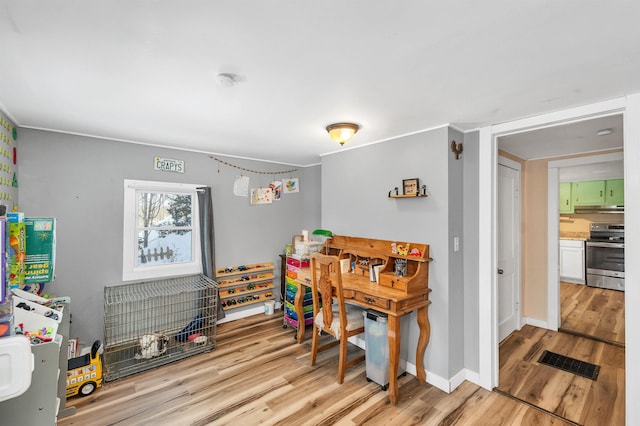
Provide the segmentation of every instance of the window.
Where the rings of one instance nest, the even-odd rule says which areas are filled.
[[[197,187],[202,185],[181,184],[162,182],[129,180],[125,178],[124,183],[123,267],[123,281],[181,275],[201,272],[201,267],[197,191]]]

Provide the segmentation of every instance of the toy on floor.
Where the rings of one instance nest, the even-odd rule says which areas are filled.
[[[98,388],[102,386],[102,345],[101,341],[98,340],[93,343],[90,353],[74,358],[68,359],[68,367],[66,385],[66,394],[67,398],[75,396],[88,396]]]

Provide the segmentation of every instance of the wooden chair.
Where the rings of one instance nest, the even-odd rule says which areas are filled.
[[[364,353],[348,361],[347,356],[348,338],[364,332],[364,321],[363,310],[354,306],[345,304],[343,293],[342,278],[340,271],[340,262],[338,257],[314,253],[311,257],[312,281],[311,288],[313,300],[314,317],[311,356],[311,365],[315,365],[317,353],[330,348],[339,343],[340,347],[338,375],[338,383],[343,384],[345,370],[362,362],[365,358]],[[336,340],[319,347],[320,332],[325,332],[335,337]]]

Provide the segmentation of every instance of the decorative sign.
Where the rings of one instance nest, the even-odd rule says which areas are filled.
[[[156,157],[154,159],[154,170],[161,171],[180,173],[184,173],[185,165],[183,160],[170,159],[166,158]]]

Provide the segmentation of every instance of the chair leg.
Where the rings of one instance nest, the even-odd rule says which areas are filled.
[[[345,371],[346,367],[347,355],[347,347],[348,343],[346,335],[342,332],[340,339],[339,367],[338,372],[338,384],[342,384],[344,380]]]
[[[312,336],[311,357],[311,366],[315,365],[318,349],[319,333],[317,328],[315,324],[313,326]]]

